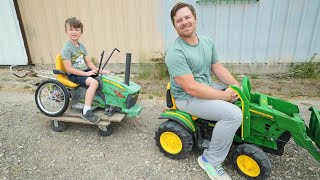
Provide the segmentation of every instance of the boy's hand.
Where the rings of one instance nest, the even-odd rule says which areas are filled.
[[[111,72],[108,70],[100,70],[100,74],[108,74],[108,76]]]
[[[97,70],[91,70],[87,72],[86,73],[87,76],[92,76],[97,74]]]

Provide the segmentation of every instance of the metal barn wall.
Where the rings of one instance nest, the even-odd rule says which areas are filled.
[[[20,28],[15,9],[14,5],[13,0],[0,0],[0,65],[26,65],[28,62],[26,51],[21,33]]]
[[[125,53],[128,52],[132,53],[133,62],[139,62],[154,56],[160,56],[159,52],[163,50],[162,37],[158,27],[157,18],[157,0],[17,0],[21,15],[32,61],[34,64],[54,64],[56,54],[59,53],[64,44],[68,39],[65,33],[64,26],[65,20],[70,17],[77,17],[84,23],[84,33],[80,39],[85,45],[88,51],[89,56],[99,58],[102,50],[106,50],[106,55],[110,54],[113,48],[118,48],[122,53],[114,53],[113,58],[109,61],[112,63],[125,61]]]
[[[217,48],[221,61],[227,63],[285,63],[306,62],[316,53],[320,52],[320,0],[263,0],[247,2],[235,1],[212,3],[212,2],[196,4],[196,0],[185,0],[183,1],[194,5],[197,12],[197,23],[198,33],[206,35],[213,39]],[[161,16],[165,19],[159,19],[159,23],[163,24],[162,29],[164,36],[164,42],[165,48],[171,45],[177,36],[172,26],[170,19],[170,10],[177,1],[161,1]],[[319,54],[315,59],[319,61]]]
[[[111,62],[124,62],[126,52],[131,52],[135,63],[143,62],[153,57],[159,57],[161,52],[165,51],[174,41],[177,36],[170,19],[170,10],[178,0],[54,0],[17,0],[20,10],[32,62],[36,64],[53,64],[55,56],[67,40],[64,30],[64,22],[66,18],[76,16],[84,22],[84,33],[81,40],[86,46],[90,56],[98,58],[102,49],[106,49],[107,55],[115,46],[121,50],[121,54],[116,53]],[[232,1],[219,3],[203,3],[197,4],[195,0],[181,0],[193,4],[197,12],[198,33],[211,37],[214,41],[222,63],[240,63],[271,64],[299,62],[306,62],[316,53],[320,53],[320,0],[263,0],[247,2]],[[320,57],[316,55],[318,62]]]

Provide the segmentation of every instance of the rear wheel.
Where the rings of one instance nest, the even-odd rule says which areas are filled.
[[[192,134],[188,132],[185,128],[178,123],[173,121],[166,121],[161,124],[155,134],[156,145],[159,147],[160,152],[162,152],[168,157],[172,159],[181,159],[187,156],[191,151],[194,143]]]
[[[254,145],[248,144],[242,144],[237,147],[236,148],[233,154],[232,158],[232,162],[235,168],[238,172],[244,176],[251,178],[260,179],[265,179],[270,176],[271,172],[271,163],[268,157],[264,151],[260,148]]]
[[[36,90],[35,95],[35,101],[37,106],[42,113],[48,116],[53,117],[59,116],[65,112],[69,104],[69,93],[65,86],[61,83],[55,80],[46,80],[40,84]]]

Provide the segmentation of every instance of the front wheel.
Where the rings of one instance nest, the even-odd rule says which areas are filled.
[[[66,126],[64,122],[55,120],[52,120],[51,123],[51,127],[54,131],[59,132],[61,132],[65,130]]]
[[[182,126],[178,123],[173,121],[168,120],[170,121],[163,122],[159,127],[155,134],[156,145],[159,147],[160,152],[162,152],[168,157],[172,159],[181,159],[186,157],[191,151],[194,143],[192,134],[190,133]]]
[[[102,136],[110,136],[113,132],[113,130],[111,124],[108,126],[99,126],[99,131],[98,131],[101,137]]]
[[[271,163],[268,157],[264,151],[260,148],[254,145],[250,144],[242,144],[238,146],[237,146],[232,156],[232,162],[235,168],[240,174],[245,176],[249,178],[261,179],[265,179],[270,176],[271,172]]]
[[[65,112],[68,107],[69,103],[69,93],[65,86],[61,83],[55,80],[47,80],[43,82],[37,87],[35,94],[35,101],[38,108],[42,113],[48,116],[53,117],[59,116]]]

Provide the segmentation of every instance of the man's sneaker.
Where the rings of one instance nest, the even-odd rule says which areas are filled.
[[[198,163],[203,170],[207,173],[210,179],[215,180],[231,180],[231,179],[225,172],[222,166],[220,165],[214,167],[207,161],[203,155],[202,155],[198,157]]]
[[[82,114],[81,117],[86,120],[92,123],[98,123],[100,121],[100,117],[97,116],[93,114],[91,109],[89,110],[85,113],[85,115]]]

